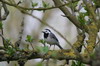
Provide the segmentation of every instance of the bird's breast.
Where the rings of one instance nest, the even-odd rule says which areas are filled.
[[[59,44],[57,43],[59,42],[54,39],[49,37],[46,39],[44,40],[49,44],[54,45],[55,44]]]

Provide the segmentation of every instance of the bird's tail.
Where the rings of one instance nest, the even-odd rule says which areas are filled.
[[[57,46],[61,49],[63,49],[58,43]]]
[[[57,46],[61,49],[64,49],[58,44]],[[67,59],[66,58],[66,63],[69,64],[69,60]]]

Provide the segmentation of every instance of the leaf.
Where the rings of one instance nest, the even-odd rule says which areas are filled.
[[[43,47],[43,50],[46,54],[49,50],[48,46],[44,46],[46,47]]]
[[[46,42],[45,40],[41,39],[38,41],[43,44],[47,43]]]
[[[72,61],[72,65],[70,66],[86,66],[80,61]]]
[[[72,61],[72,65],[70,66],[76,66],[75,61]]]
[[[9,39],[5,39],[4,42],[5,48],[9,48],[7,47],[11,46],[11,40]]]
[[[42,3],[44,8],[48,8],[49,7],[49,3],[47,3],[44,1],[42,1]],[[42,11],[45,12],[45,10]]]
[[[86,23],[85,16],[87,15],[84,13],[79,13],[78,20],[80,21],[81,25],[85,25]]]
[[[71,66],[76,66],[75,60],[74,62],[73,60]]]
[[[0,29],[2,29],[3,25],[1,21],[0,22]]]
[[[11,47],[8,47],[6,52],[11,56],[15,53],[15,49]]]
[[[47,8],[46,7],[48,6],[46,2],[44,1],[42,1],[43,7]]]
[[[81,61],[77,61],[77,66],[85,66]]]
[[[56,52],[52,52],[52,56],[55,57],[57,56],[57,53]]]
[[[78,1],[73,3],[72,4],[72,5],[74,8],[78,5]]]
[[[28,34],[25,41],[28,42],[32,42],[34,39],[29,35]]]
[[[42,47],[37,46],[36,49],[38,52],[43,53],[44,53],[44,54],[48,52],[49,50],[48,46]]]
[[[39,62],[36,66],[44,66],[43,63]]]
[[[32,3],[32,7],[34,7],[38,6],[38,3]]]
[[[90,57],[95,58],[95,53],[91,53],[90,56]]]

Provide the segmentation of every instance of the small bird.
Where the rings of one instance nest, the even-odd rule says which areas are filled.
[[[48,29],[44,29],[46,30],[42,31],[44,34],[44,39],[50,46],[53,45],[55,46],[56,45],[61,49],[63,49],[60,45],[58,40],[54,34]],[[67,58],[66,60],[67,64],[69,64],[69,60]]]
[[[48,29],[44,29],[46,30],[42,31],[44,34],[44,41],[46,41],[46,43],[50,45],[51,48],[51,45],[55,45],[53,46],[57,45],[60,49],[63,49],[60,45],[58,40],[54,34]]]

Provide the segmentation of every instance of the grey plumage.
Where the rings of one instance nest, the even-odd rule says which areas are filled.
[[[58,40],[54,34],[48,29],[45,29],[45,31],[43,31],[44,35],[44,39],[48,44],[52,45],[56,45],[61,49],[63,49],[60,45]]]

